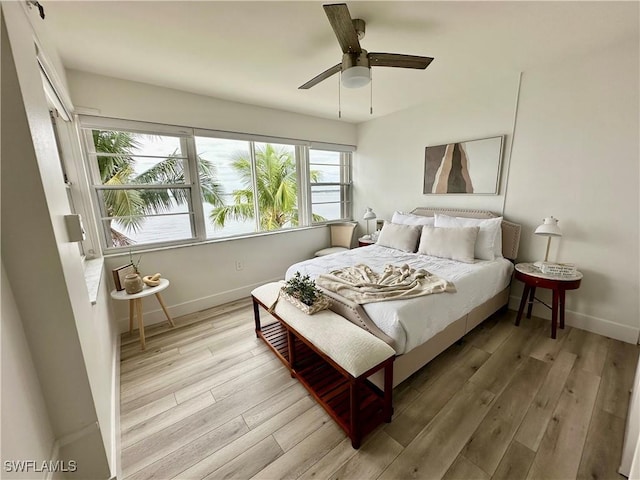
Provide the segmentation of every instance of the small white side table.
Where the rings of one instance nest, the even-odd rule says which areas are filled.
[[[132,334],[133,330],[133,319],[135,310],[137,316],[141,347],[142,351],[146,349],[142,308],[142,298],[151,295],[155,295],[171,326],[174,327],[175,325],[160,294],[160,292],[167,288],[170,284],[169,279],[161,278],[159,286],[150,287],[145,284],[141,292],[134,294],[129,294],[124,290],[119,291],[115,290],[111,290],[111,297],[116,300],[129,300],[129,333]]]

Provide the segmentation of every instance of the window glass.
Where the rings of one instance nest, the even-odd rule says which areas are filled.
[[[207,162],[218,180],[218,187],[210,202],[205,201],[204,209],[207,237],[212,238],[228,236],[293,227],[299,225],[298,208],[297,173],[294,146],[279,144],[204,137],[196,137],[196,149],[199,162]]]
[[[251,135],[199,130],[197,136],[188,128],[129,121],[86,117],[82,128],[96,208],[97,221],[106,251],[133,250],[149,245],[167,245],[222,238],[293,228],[339,219],[350,219],[351,154],[347,152],[311,149],[300,144],[295,145],[255,138]]]
[[[259,227],[261,231],[267,231],[299,226],[297,175],[295,153],[295,146],[271,143],[261,143],[255,142],[256,183],[259,211]]]
[[[191,187],[188,183],[188,164],[180,137],[109,130],[90,130],[90,158],[94,159],[99,183],[96,188],[106,248],[189,239],[195,237],[193,221],[194,213],[191,208]]]
[[[250,158],[250,142],[245,141],[205,137],[195,137],[196,148],[199,164],[204,166],[211,173],[208,177],[216,180],[206,186],[202,184],[203,198],[203,207],[207,239],[211,238],[238,235],[255,232],[256,225],[253,213],[252,198],[248,194],[252,187],[250,172],[248,180],[249,190],[246,189],[246,183],[241,175],[240,162],[244,159]]]
[[[316,223],[326,221],[348,219],[350,215],[350,154],[334,151],[309,149],[309,162],[311,193],[312,222]]]

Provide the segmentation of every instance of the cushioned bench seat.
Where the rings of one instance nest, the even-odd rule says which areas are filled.
[[[391,402],[394,350],[383,341],[330,310],[324,310],[308,316],[283,298],[277,300],[283,282],[273,282],[254,289],[252,293],[256,325],[256,334],[266,342],[290,370],[346,432],[351,437],[354,448],[358,448],[362,437],[383,421],[390,422],[392,414]],[[366,377],[384,368],[384,393],[368,382]],[[260,316],[259,304],[267,310],[275,304],[269,318],[274,320],[263,325]]]

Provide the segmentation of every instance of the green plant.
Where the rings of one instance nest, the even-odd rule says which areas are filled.
[[[134,269],[135,274],[139,274],[139,265],[141,260],[141,256],[138,257],[137,261],[134,261],[133,257],[132,252],[133,251],[129,250],[129,256],[130,262]]]
[[[211,212],[210,218],[215,228],[224,227],[227,220],[246,221],[256,217],[254,194],[257,195],[257,199],[260,227],[261,231],[268,231],[280,229],[287,226],[299,226],[297,177],[295,157],[288,150],[269,144],[256,146],[255,157],[255,191],[254,187],[254,169],[250,158],[243,153],[236,154],[232,166],[241,179],[243,187],[232,192],[234,203],[227,205],[220,205]],[[312,182],[316,182],[320,179],[321,173],[315,170],[310,170],[310,178]],[[327,220],[314,212],[312,221],[317,222]]]
[[[303,303],[309,306],[313,305],[315,301],[319,299],[322,295],[321,291],[316,286],[315,281],[310,279],[309,275],[301,276],[300,272],[296,272],[294,276],[284,283],[283,291],[287,294],[299,300]]]

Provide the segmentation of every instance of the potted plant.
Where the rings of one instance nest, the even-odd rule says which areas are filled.
[[[329,299],[319,290],[314,281],[310,279],[309,275],[301,276],[300,272],[296,272],[294,276],[287,281],[281,289],[281,295],[295,306],[307,314],[311,314],[329,307]]]
[[[141,255],[135,263],[133,257],[131,250],[130,249],[129,254],[130,263],[133,268],[133,272],[125,276],[124,281],[124,285],[125,291],[129,294],[135,294],[140,292],[143,290],[144,286],[143,280],[139,274],[139,266],[141,259]]]

